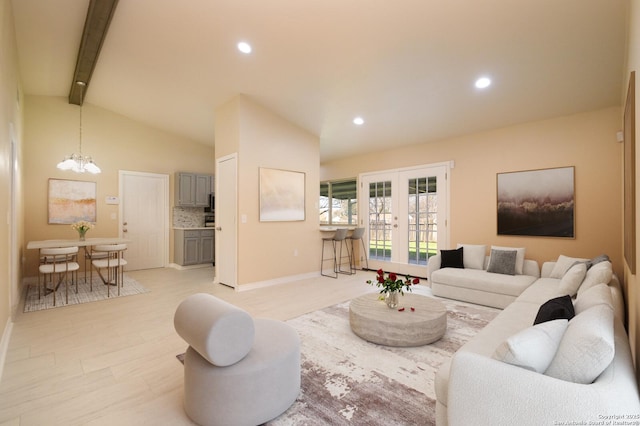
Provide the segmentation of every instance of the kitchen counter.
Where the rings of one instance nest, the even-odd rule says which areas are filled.
[[[174,227],[171,229],[178,230],[206,230],[210,229],[215,230],[215,227],[211,226],[210,227],[206,227],[202,226],[203,227]]]
[[[345,228],[349,231],[351,231],[355,230],[356,226],[352,225],[342,226],[329,226],[321,225],[320,227],[320,231],[323,232],[333,232],[341,228]]]

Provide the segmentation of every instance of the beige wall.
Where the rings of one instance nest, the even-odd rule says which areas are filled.
[[[74,238],[77,234],[67,225],[47,225],[47,194],[49,178],[91,181],[97,182],[97,223],[89,236],[94,237],[119,235],[119,219],[111,219],[111,213],[118,214],[119,206],[105,204],[105,196],[119,196],[119,170],[166,174],[170,175],[170,200],[173,207],[175,171],[186,171],[213,174],[215,166],[213,148],[153,128],[85,102],[83,109],[83,154],[92,156],[103,172],[97,175],[83,174],[57,170],[56,165],[64,156],[78,151],[79,129],[79,107],[68,103],[66,98],[58,97],[26,96],[25,101],[24,171],[25,175],[25,220],[28,225],[25,229],[24,244],[31,240]],[[24,250],[28,261],[25,265],[25,276],[36,275],[37,252]],[[173,244],[171,243],[170,262],[173,258]]]
[[[620,128],[620,108],[611,108],[603,110],[510,127],[432,143],[427,143],[389,151],[348,158],[321,165],[321,180],[354,177],[360,173],[454,160],[454,167],[451,171],[450,244],[465,243],[526,247],[528,257],[541,262],[555,259],[561,254],[582,257],[592,257],[605,253],[611,257],[617,274],[622,277],[621,240],[621,210],[622,144],[616,142],[616,133]],[[576,239],[497,236],[496,201],[496,174],[502,172],[560,167],[575,166]]]
[[[230,154],[236,147],[238,154],[238,216],[246,218],[246,223],[238,219],[238,285],[245,285],[315,273],[319,270],[320,250],[320,237],[317,204],[319,197],[319,139],[262,107],[244,96],[238,96],[217,111],[225,121],[216,118],[216,140],[219,145],[217,152],[218,157]],[[306,220],[295,222],[259,222],[259,171],[261,167],[305,172]]]
[[[628,77],[631,71],[636,71],[636,90],[635,94],[636,104],[636,114],[635,118],[636,124],[636,137],[635,141],[636,151],[636,170],[636,268],[640,267],[640,212],[638,204],[640,200],[640,172],[638,167],[640,163],[640,133],[639,129],[640,119],[640,6],[640,0],[631,0],[630,4],[627,61],[627,67],[624,77],[624,90],[621,103],[624,104],[628,85]],[[633,276],[625,265],[625,285],[628,295],[629,324],[628,330],[636,366],[636,373],[640,370],[640,323],[640,293],[638,289],[639,281],[637,277],[638,268]]]

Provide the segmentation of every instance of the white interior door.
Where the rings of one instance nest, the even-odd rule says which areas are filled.
[[[365,243],[369,248],[369,268],[425,277],[428,257],[435,254],[439,248],[448,247],[448,166],[436,165],[366,174],[360,175],[360,209],[363,213],[360,218],[360,225],[366,228]]]
[[[156,174],[124,171],[120,171],[121,216],[121,236],[131,240],[125,253],[127,264],[126,270],[134,270],[158,268],[166,266],[168,262],[169,234],[169,176],[164,174]]]
[[[237,284],[237,171],[237,155],[233,154],[216,160],[216,204],[215,261],[215,267],[216,277],[215,281],[235,288]]]

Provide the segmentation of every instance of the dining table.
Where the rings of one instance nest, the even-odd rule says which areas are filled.
[[[75,247],[73,246],[83,247],[99,245],[128,243],[131,240],[120,237],[97,237],[95,238],[85,238],[84,240],[74,239],[58,239],[52,240],[30,241],[27,244],[27,249],[57,248],[60,247]]]
[[[34,241],[29,241],[27,244],[27,249],[43,249],[69,247],[83,247],[85,254],[88,253],[87,248],[93,246],[128,243],[131,240],[120,237],[96,237],[97,238],[73,239],[58,239]],[[61,282],[58,282],[54,289],[49,289],[45,288],[45,292],[56,291]],[[86,280],[86,271],[85,273],[85,282]]]

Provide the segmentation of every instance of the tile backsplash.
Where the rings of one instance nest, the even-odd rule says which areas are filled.
[[[204,209],[201,207],[173,207],[173,227],[183,228],[187,228],[204,227]]]

